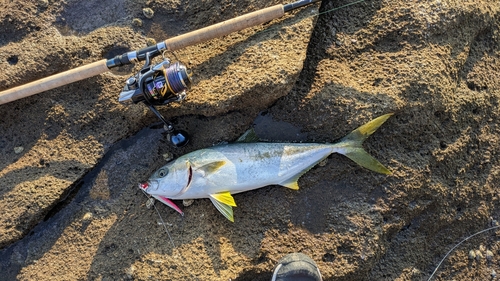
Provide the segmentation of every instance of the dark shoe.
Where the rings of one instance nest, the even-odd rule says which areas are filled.
[[[292,253],[282,258],[278,263],[274,271],[271,281],[322,281],[321,275],[317,266],[313,260],[304,254],[300,253]]]

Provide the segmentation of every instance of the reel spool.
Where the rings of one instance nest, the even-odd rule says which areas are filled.
[[[172,63],[166,58],[161,62],[155,65],[150,65],[150,53],[146,53],[146,63],[138,73],[126,80],[125,86],[119,96],[119,101],[123,104],[135,104],[143,101],[157,117],[164,123],[164,127],[168,134],[169,141],[176,147],[181,147],[187,144],[189,140],[188,135],[185,131],[174,129],[173,125],[164,118],[155,107],[155,105],[166,105],[172,102],[178,102],[184,100],[189,89],[192,83],[192,74],[184,65],[179,62]]]

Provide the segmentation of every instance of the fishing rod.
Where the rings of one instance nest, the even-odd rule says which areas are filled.
[[[138,50],[128,52],[110,59],[105,59],[69,70],[41,79],[0,92],[0,105],[49,90],[104,73],[114,68],[145,61],[144,65],[140,71],[126,80],[125,86],[119,96],[119,102],[126,104],[132,104],[144,102],[150,109],[164,124],[165,129],[168,133],[170,142],[177,147],[187,144],[188,138],[186,131],[174,130],[173,125],[164,118],[155,107],[155,105],[164,105],[183,100],[192,82],[192,73],[180,62],[171,63],[168,58],[163,57],[163,61],[151,66],[151,59],[166,52],[170,52],[217,38],[282,17],[286,13],[299,8],[322,0],[301,0],[288,4],[280,4],[259,10],[178,36],[166,40],[151,46]]]

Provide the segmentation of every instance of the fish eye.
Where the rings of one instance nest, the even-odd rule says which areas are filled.
[[[168,170],[163,168],[158,171],[158,176],[160,177],[164,177],[168,174]]]

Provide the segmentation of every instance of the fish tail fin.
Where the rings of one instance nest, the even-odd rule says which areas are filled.
[[[377,160],[364,150],[362,143],[382,125],[394,113],[389,113],[376,118],[359,127],[346,136],[339,142],[336,151],[337,152],[344,155],[361,166],[376,172],[384,174],[391,174],[391,172]]]

